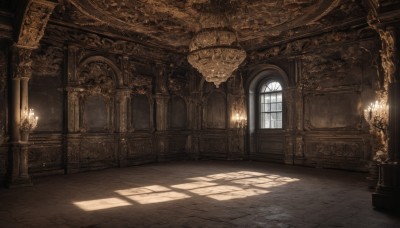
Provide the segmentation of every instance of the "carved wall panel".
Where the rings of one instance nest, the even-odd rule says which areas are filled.
[[[225,129],[226,127],[227,109],[226,98],[224,94],[218,92],[214,92],[207,96],[206,104],[205,117],[206,127],[212,129]]]
[[[151,128],[150,123],[150,106],[148,97],[146,95],[142,95],[138,94],[140,95],[132,95],[131,98],[131,117],[132,123],[131,125],[134,130],[148,130]]]
[[[203,135],[200,140],[200,158],[224,159],[228,158],[228,152],[229,154],[228,147],[228,137],[225,133],[217,134],[212,134]]]
[[[113,139],[97,138],[87,138],[82,140],[80,147],[79,162],[80,168],[91,168],[112,167],[117,166],[118,162],[118,152],[116,149],[115,143]]]
[[[172,96],[169,101],[168,109],[169,125],[168,125],[170,129],[185,129],[187,125],[187,107],[184,99],[178,96]]]
[[[316,137],[312,138],[307,138],[305,144],[305,155],[307,159],[307,163],[316,165],[320,167],[333,168],[345,169],[363,171],[367,170],[367,164],[370,159],[368,155],[366,146],[362,138],[356,139],[352,141],[347,139],[333,138],[329,138],[319,139]]]
[[[306,130],[326,130],[343,129],[352,130],[359,129],[363,116],[360,108],[360,94],[353,92],[345,92],[343,93],[330,93],[309,95],[305,97],[304,105],[305,109],[304,118],[304,126]]]
[[[186,134],[182,135],[170,135],[168,138],[168,149],[166,155],[165,153],[165,158],[168,160],[178,159],[187,158],[186,150],[187,136]]]
[[[153,146],[152,139],[150,138],[142,138],[136,137],[138,138],[129,138],[127,141],[127,155],[126,155],[128,160],[133,161],[148,162],[157,160],[156,159],[156,155],[153,151]]]
[[[29,172],[39,172],[55,170],[62,170],[64,165],[63,156],[63,150],[60,141],[59,144],[53,145],[34,145],[29,148],[29,153],[28,157],[29,161]]]
[[[271,133],[263,132],[257,132],[257,140],[256,138],[257,146],[256,151],[250,155],[251,159],[256,160],[268,161],[281,163],[284,161],[285,155],[284,151],[285,139],[281,131],[277,132],[273,132],[269,132]]]
[[[35,50],[32,54],[32,68],[33,74],[37,76],[52,77],[59,77],[62,72],[63,63],[64,59],[64,51],[62,46],[56,46],[46,43],[42,43],[39,49]]]

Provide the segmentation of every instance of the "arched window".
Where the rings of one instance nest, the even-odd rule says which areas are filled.
[[[267,81],[260,86],[259,93],[259,125],[260,129],[279,129],[283,128],[282,123],[283,110],[282,109],[282,87],[280,83],[276,81]]]

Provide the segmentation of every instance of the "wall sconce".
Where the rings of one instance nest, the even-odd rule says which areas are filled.
[[[38,120],[38,116],[35,116],[34,111],[33,109],[29,109],[29,113],[27,107],[22,113],[21,115],[21,119],[20,130],[24,132],[28,132],[34,130],[37,126]]]
[[[234,119],[235,127],[238,128],[245,128],[247,125],[247,118],[242,114],[238,112],[236,112],[235,115]]]
[[[371,103],[364,111],[364,117],[369,124],[371,126],[383,132],[385,132],[388,126],[388,105],[381,101],[376,101],[375,103]]]

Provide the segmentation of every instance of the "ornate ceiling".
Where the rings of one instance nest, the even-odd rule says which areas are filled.
[[[200,20],[205,11],[209,11],[210,4],[216,4],[218,9],[224,9],[233,28],[237,31],[240,42],[248,44],[262,41],[264,37],[276,36],[286,31],[302,26],[312,24],[335,9],[342,0],[134,0],[60,0],[60,3],[53,16],[55,20],[67,21],[77,25],[130,36],[140,37],[142,40],[169,48],[186,51],[193,34],[201,28]]]

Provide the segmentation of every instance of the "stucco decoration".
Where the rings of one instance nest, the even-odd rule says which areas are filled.
[[[172,47],[187,46],[192,36],[192,33],[200,29],[199,19],[202,11],[211,3],[209,1],[201,0],[180,1],[166,0],[131,1],[123,0],[97,1],[93,0],[69,0],[65,3],[70,3],[79,10],[82,14],[108,26],[122,30],[129,30],[136,33],[144,34],[153,40]],[[273,0],[269,1],[257,0],[247,0],[243,1],[235,0],[228,1],[214,0],[210,0],[222,6],[229,11],[229,19],[232,26],[238,33],[239,41],[255,40],[266,35],[265,28],[271,33],[278,34],[283,31],[316,21],[328,13],[336,7],[340,1],[338,0],[303,0],[299,1],[289,0]],[[81,23],[79,18],[76,23]]]
[[[42,76],[48,76],[53,77],[58,76],[61,74],[61,70],[63,62],[64,56],[62,47],[58,47],[49,45],[42,45],[42,48],[41,48],[36,51],[32,53],[32,69],[35,75]]]
[[[32,50],[18,47],[13,45],[12,50],[13,74],[13,78],[23,77],[30,78],[32,73],[32,60],[31,58]]]
[[[104,96],[111,96],[113,92],[114,87],[114,83],[115,73],[111,67],[106,63],[99,61],[91,62],[84,65],[81,69],[80,73],[79,84],[85,88],[85,93],[94,94],[98,94]]]
[[[55,6],[55,3],[47,1],[31,1],[27,8],[27,10],[22,19],[22,23],[20,27],[20,30],[17,36],[17,42],[18,46],[26,48],[37,48],[42,37],[43,37],[46,26],[52,12]]]

